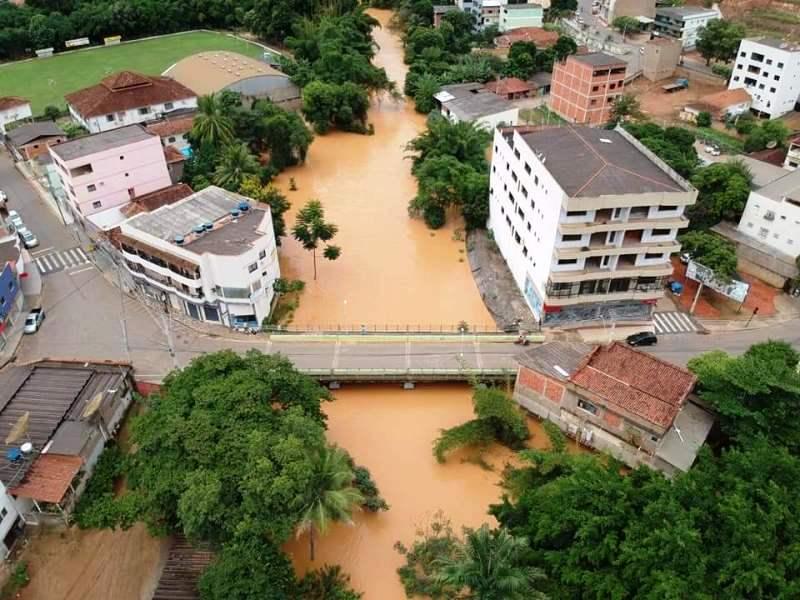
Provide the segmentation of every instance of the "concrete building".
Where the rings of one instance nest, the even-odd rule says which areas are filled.
[[[509,2],[501,7],[498,25],[500,32],[511,31],[518,28],[537,27],[542,27],[543,23],[543,7],[537,3],[527,2],[517,3]]]
[[[454,123],[463,122],[474,122],[487,129],[493,129],[500,125],[517,125],[519,117],[519,109],[505,99],[498,96],[490,91],[481,83],[464,83],[443,86],[434,97],[440,109],[441,114]]]
[[[6,551],[10,548],[9,535],[16,537],[23,524],[42,524],[57,521],[63,523],[82,492],[107,441],[114,436],[132,400],[131,366],[110,361],[100,364],[82,361],[77,362],[63,361],[44,361],[30,365],[9,367],[0,372],[0,441],[5,459],[0,467],[0,480],[4,493],[0,498],[0,534],[5,531],[3,545]],[[11,523],[5,521],[13,509],[16,514]]]
[[[648,19],[654,19],[656,12],[656,0],[601,0],[599,15],[606,23],[611,24],[613,20],[621,16],[636,17],[644,17]]]
[[[513,43],[520,42],[533,42],[538,50],[552,47],[558,41],[559,35],[557,31],[549,31],[539,27],[520,27],[502,33],[494,39],[496,49],[504,50],[508,51]]]
[[[752,104],[752,98],[745,89],[739,88],[732,90],[726,90],[705,96],[684,108],[681,118],[685,120],[695,121],[697,116],[701,112],[708,112],[712,118],[721,121],[740,115],[748,111]]]
[[[518,355],[519,368],[514,391],[514,399],[527,410],[558,425],[565,433],[583,445],[611,454],[632,468],[646,465],[670,475],[687,471],[691,467],[713,424],[714,418],[692,394],[697,378],[687,370],[620,343],[594,347],[579,343],[549,342]]]
[[[752,97],[752,110],[765,117],[774,119],[794,110],[800,97],[800,45],[789,44],[773,38],[749,38],[741,41],[732,75],[729,84],[729,89],[746,88]]]
[[[788,170],[794,170],[800,167],[800,136],[796,136],[788,141],[788,147],[786,156],[784,160],[783,167]]]
[[[172,185],[159,135],[147,132],[140,124],[125,127],[76,139],[51,147],[50,151],[71,208],[80,221],[99,212],[122,208],[138,195],[145,194]]]
[[[679,40],[668,38],[656,38],[645,43],[643,47],[644,51],[642,57],[642,75],[647,79],[654,82],[673,77],[683,49]]]
[[[197,98],[195,92],[170,78],[149,76],[129,71],[123,71],[104,78],[99,84],[76,91],[65,96],[68,108],[73,118],[92,133],[108,131],[133,124],[143,123],[160,118],[173,111],[184,109],[193,109],[197,107]]]
[[[149,132],[154,133],[159,136],[164,147],[170,146],[185,155],[190,154],[190,143],[188,137],[193,125],[195,113],[191,113],[172,116],[147,124],[146,128]]]
[[[16,160],[33,160],[40,156],[48,154],[50,146],[66,141],[67,137],[64,131],[52,121],[44,121],[24,124],[9,131],[7,135],[7,145]]]
[[[0,134],[6,134],[7,125],[21,120],[28,119],[32,117],[30,102],[25,98],[13,96],[0,96]]]
[[[451,11],[455,11],[459,10],[458,6],[454,5],[433,5],[433,24],[435,28],[438,28],[441,24],[444,15]]]
[[[599,125],[607,123],[610,119],[614,101],[623,93],[627,64],[624,60],[601,52],[568,56],[566,61],[554,64],[551,86],[551,93],[548,102],[549,107],[566,120],[572,123]]]
[[[717,8],[706,8],[691,6],[683,6],[679,7],[660,7],[656,9],[654,29],[657,33],[680,40],[684,49],[693,49],[696,44],[700,30],[713,20],[721,18],[721,14]]]
[[[121,224],[121,247],[126,267],[144,293],[163,301],[167,309],[178,311],[194,319],[222,324],[231,327],[243,325],[258,327],[269,314],[274,294],[273,283],[280,275],[270,210],[252,207],[248,198],[212,186],[177,202],[137,216]]]
[[[612,131],[597,128],[565,126],[561,127],[518,127],[495,131],[490,184],[490,231],[533,315],[545,325],[583,320],[587,310],[602,310],[611,303],[638,311],[662,298],[666,282],[672,273],[671,255],[681,248],[676,239],[679,230],[689,225],[683,209],[695,202],[698,191],[620,127]]]
[[[183,59],[166,70],[163,75],[172,79],[202,96],[227,91],[239,93],[247,100],[268,99],[276,103],[298,103],[300,99],[300,89],[290,81],[290,77],[266,63],[237,53],[224,51],[210,51],[196,54]]]
[[[24,301],[19,278],[24,272],[24,264],[19,237],[4,224],[0,229],[0,353],[4,350],[10,339],[12,326],[24,317],[21,313]]]
[[[792,171],[769,184],[750,193],[738,227],[739,232],[754,238],[769,247],[771,251],[790,257],[794,257],[800,254],[800,171]]]

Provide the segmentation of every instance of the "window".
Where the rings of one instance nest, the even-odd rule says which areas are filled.
[[[531,223],[529,221],[527,224],[527,230],[530,231],[531,231],[532,227]]]
[[[631,280],[628,278],[623,278],[619,279],[613,279],[610,283],[609,290],[611,293],[622,292],[627,292],[629,289]]]
[[[220,318],[219,317],[219,312],[217,308],[207,305],[203,307],[205,315],[206,320],[211,321],[219,322]]]
[[[520,154],[519,150],[515,149],[514,152],[516,158],[519,159],[520,159]]]
[[[173,136],[172,136],[168,138],[168,143],[174,143],[176,140],[177,139]]]
[[[581,241],[583,237],[581,234],[562,234],[562,239],[561,237],[562,242],[572,242]]]
[[[529,174],[531,173],[531,169],[530,165],[526,162],[525,161],[524,167],[527,174]]]
[[[771,87],[770,90],[771,93],[775,93],[776,92],[776,88],[775,87]]]
[[[678,206],[676,205],[659,205],[657,210],[660,212],[664,212],[673,211],[677,210]]]
[[[592,88],[592,92],[597,92],[599,90],[599,86],[593,86]]]
[[[590,105],[595,105],[597,104],[597,100],[595,99],[591,99],[590,101]]]
[[[740,64],[736,65],[736,68],[739,69],[743,69],[743,64]]]
[[[746,52],[740,52],[740,56],[742,57],[746,57]]]
[[[523,246],[523,251],[522,249],[523,256],[528,256],[528,250],[526,246]]]
[[[107,122],[113,122],[114,120],[114,115],[112,114],[108,114],[110,115],[106,115],[106,118]]]
[[[522,195],[526,198],[528,197],[528,193],[527,189],[523,186],[521,186],[521,191]]]
[[[647,260],[663,259],[665,254],[661,253],[645,253],[644,258]]]
[[[534,176],[534,184],[538,186],[539,182],[539,180],[538,176]]]
[[[102,207],[101,201],[95,201],[91,204],[94,209],[98,209]]]
[[[661,228],[657,229],[653,229],[652,231],[652,235],[655,236],[661,236],[668,235],[671,233],[671,229]]]
[[[8,513],[8,512],[7,508],[3,507],[4,508],[0,509],[0,521],[4,520]]]
[[[520,218],[524,219],[525,216],[524,213],[521,208],[517,207],[517,213]]]
[[[559,259],[557,264],[560,266],[563,265],[575,265],[578,263],[578,259],[574,258],[572,259]]]
[[[96,185],[94,184],[89,184],[87,187],[87,191],[90,192],[92,192],[96,191]]]
[[[515,172],[512,172],[512,180],[515,182],[519,181],[518,180],[518,178]]]
[[[518,244],[521,243],[521,238],[519,234],[517,233],[515,233],[515,240]]]
[[[258,258],[260,259],[264,259],[266,256],[266,250],[263,250],[259,252]]]
[[[777,65],[778,68],[781,69],[784,67],[784,63],[780,62],[778,62]]]
[[[578,217],[585,216],[587,215],[587,211],[567,211],[567,214],[566,212],[567,217]]]
[[[764,55],[759,53],[755,52],[751,53],[751,59],[757,62],[763,62],[764,58]]]
[[[171,110],[174,108],[174,104],[172,102],[168,102],[164,104],[164,109],[167,110]]]
[[[577,406],[581,409],[588,412],[593,415],[598,415],[598,408],[593,404],[584,400],[579,398],[577,402]]]
[[[734,81],[738,81],[740,80],[739,76],[735,76],[733,79]]]
[[[778,75],[776,75],[772,78],[776,81],[779,81],[780,80],[780,76]]]
[[[771,65],[773,63],[772,59],[768,59],[770,58],[766,59],[766,63],[767,65]]]
[[[257,263],[252,263],[248,265],[248,272],[251,273],[255,272],[258,268],[258,267]]]
[[[758,85],[758,88],[763,90],[764,88],[765,90],[765,83],[764,85],[763,83]]]
[[[144,108],[139,108],[138,111],[139,115],[145,115],[150,113],[150,111],[149,107],[142,107]]]

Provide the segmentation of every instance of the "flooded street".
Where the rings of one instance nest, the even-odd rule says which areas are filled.
[[[327,219],[340,227],[334,242],[342,248],[342,255],[335,263],[318,258],[318,281],[313,281],[312,256],[291,238],[285,238],[280,252],[282,276],[304,280],[307,286],[293,321],[293,326],[358,326],[362,324],[382,326],[455,325],[463,320],[474,326],[494,326],[493,320],[483,305],[469,268],[460,224],[453,217],[447,227],[431,233],[421,220],[408,218],[407,205],[416,192],[416,182],[410,173],[411,161],[406,159],[405,144],[424,129],[424,117],[417,114],[409,103],[384,97],[373,102],[368,118],[375,128],[375,136],[335,132],[316,138],[311,147],[306,164],[286,171],[277,181],[293,205],[287,216],[287,226],[292,227],[295,212],[311,198],[319,199],[325,207]],[[374,63],[383,67],[401,91],[407,69],[403,62],[401,40],[388,27],[390,11],[371,10],[372,14],[382,22],[383,28],[374,30],[374,38],[380,49]],[[290,177],[295,179],[299,191],[288,191]]]
[[[395,570],[402,564],[402,558],[393,548],[395,542],[411,543],[418,528],[427,526],[436,512],[441,510],[459,532],[462,525],[475,526],[495,520],[487,514],[488,506],[499,499],[501,492],[498,483],[503,466],[512,456],[511,451],[496,445],[483,456],[494,468],[491,472],[473,463],[464,462],[465,454],[456,452],[449,456],[446,464],[438,464],[432,454],[432,444],[440,429],[451,427],[473,418],[470,387],[463,385],[428,385],[407,392],[395,386],[359,386],[336,391],[334,402],[324,407],[329,419],[329,440],[346,448],[358,463],[369,469],[391,510],[377,514],[357,513],[355,526],[334,525],[325,537],[318,538],[316,560],[311,565],[307,537],[292,541],[287,547],[299,572],[328,563],[341,565],[351,576],[354,587],[364,593],[364,600],[401,600],[406,597]],[[532,435],[529,446],[546,447],[549,441],[537,420],[529,419]]]

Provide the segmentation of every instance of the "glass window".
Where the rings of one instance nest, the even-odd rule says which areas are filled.
[[[149,114],[150,110],[149,107],[138,108],[138,112],[140,115],[144,115]]]
[[[92,192],[96,191],[96,185],[94,184],[89,184],[87,187],[87,191],[90,192]]]
[[[206,320],[211,321],[219,322],[220,318],[218,308],[206,305],[203,307]]]
[[[174,104],[172,102],[168,102],[164,104],[165,111],[166,110],[171,110],[174,108]]]
[[[593,415],[598,415],[598,408],[593,404],[582,399],[578,399],[577,404],[579,408],[592,414]]]
[[[266,252],[267,251],[263,250],[261,251],[260,251],[258,256],[260,260],[261,259],[264,259],[266,256]]]
[[[106,115],[106,118],[107,122],[113,122],[114,120],[114,115],[112,114],[108,114],[110,115]]]
[[[255,272],[258,268],[258,267],[257,263],[252,263],[248,265],[248,272],[250,273]]]
[[[94,203],[93,201],[92,207],[95,209],[101,208],[102,205],[100,201],[95,201]]]

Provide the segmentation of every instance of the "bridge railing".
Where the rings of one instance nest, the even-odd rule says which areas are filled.
[[[433,369],[415,368],[308,368],[299,370],[305,374],[321,381],[360,381],[364,382],[399,381],[420,381],[435,382],[481,380],[491,380],[496,381],[514,379],[517,370],[508,368],[439,368]]]
[[[315,324],[300,324],[265,326],[264,330],[270,333],[313,334],[383,334],[454,334],[491,334],[518,333],[516,328],[505,330],[499,328],[493,324],[473,324],[469,323],[447,324],[393,324],[389,323],[381,324]]]

